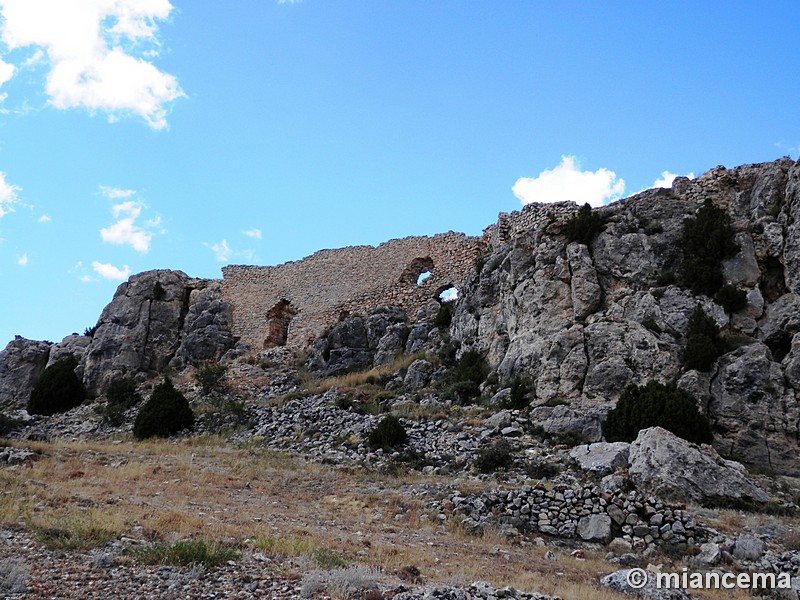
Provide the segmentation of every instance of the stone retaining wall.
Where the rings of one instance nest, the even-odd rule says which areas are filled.
[[[562,486],[549,490],[542,486],[527,486],[516,490],[497,490],[477,496],[465,497],[456,493],[447,500],[445,508],[460,516],[465,526],[475,529],[490,523],[509,524],[521,531],[542,533],[565,538],[578,538],[586,541],[608,543],[616,539],[617,549],[641,551],[658,546],[681,550],[705,540],[702,529],[698,528],[693,517],[681,507],[669,506],[654,497],[646,497],[635,491],[603,491],[599,486],[570,488]]]

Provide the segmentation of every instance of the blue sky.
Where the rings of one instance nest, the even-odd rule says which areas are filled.
[[[526,201],[571,199],[601,204],[680,175],[797,155],[800,144],[800,78],[794,65],[800,26],[795,2],[624,2],[305,0],[298,2],[263,0],[0,0],[0,277],[0,348],[15,335],[55,341],[91,326],[126,275],[155,268],[181,269],[191,276],[216,278],[225,264],[274,264],[301,258],[316,250],[454,230],[474,234]]]

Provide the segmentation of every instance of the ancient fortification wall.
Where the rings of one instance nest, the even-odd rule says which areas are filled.
[[[486,242],[481,238],[450,232],[432,237],[410,237],[388,241],[376,247],[358,246],[332,250],[323,250],[301,260],[271,267],[231,265],[223,268],[222,297],[233,305],[233,334],[258,349],[272,345],[304,347],[325,329],[349,314],[365,314],[376,307],[393,304],[405,308],[412,318],[418,308],[445,289],[462,284]],[[419,275],[427,271],[432,273],[421,285],[416,285]]]
[[[514,238],[518,235],[546,227],[549,223],[566,221],[578,210],[579,206],[571,201],[554,203],[532,203],[524,206],[521,210],[508,213],[499,213],[497,223],[491,225],[484,230],[484,238],[495,245]]]

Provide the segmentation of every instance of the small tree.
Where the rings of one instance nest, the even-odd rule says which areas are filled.
[[[715,293],[714,300],[723,307],[728,314],[732,314],[741,310],[747,306],[747,296],[746,292],[731,285],[724,285]]]
[[[603,435],[608,442],[618,441],[631,442],[638,436],[639,431],[650,427],[659,426],[693,443],[711,443],[713,438],[708,420],[697,408],[697,402],[693,395],[686,391],[678,388],[673,384],[665,384],[655,381],[649,381],[645,386],[630,385],[625,388],[616,405],[608,414],[602,425]]]
[[[597,213],[593,212],[590,205],[586,203],[566,222],[563,228],[563,232],[569,241],[576,241],[584,244],[588,246],[600,232],[607,221],[603,216]]]
[[[466,402],[480,395],[480,385],[488,376],[490,369],[484,357],[478,352],[473,349],[464,353],[448,374],[447,380],[450,384],[448,392],[461,402]]]
[[[227,374],[228,366],[218,363],[209,363],[198,369],[193,374],[193,379],[200,385],[203,394],[208,395],[214,392],[221,392],[224,385],[224,380]]]
[[[687,324],[686,343],[682,357],[684,366],[689,369],[696,369],[702,371],[708,371],[717,359],[728,350],[725,340],[720,336],[718,328],[713,318],[707,315],[699,303],[695,308]]]
[[[528,407],[532,397],[535,393],[535,389],[533,383],[526,377],[517,376],[512,380],[509,397],[501,403],[501,408],[506,409],[522,410]]]
[[[696,294],[704,294],[712,298],[723,284],[722,271],[722,260],[735,256],[740,248],[734,239],[734,233],[730,216],[725,210],[715,205],[707,198],[694,217],[687,218],[683,224],[681,240],[684,256],[680,269],[681,284]]]
[[[113,426],[120,426],[124,422],[125,412],[142,400],[137,390],[135,382],[131,377],[117,377],[110,382],[105,392],[107,403],[103,413],[104,420]]]
[[[407,439],[407,433],[405,428],[397,417],[393,415],[386,415],[369,434],[368,439],[370,446],[375,447],[380,447],[386,451],[395,446],[405,443]]]
[[[39,378],[31,393],[27,408],[30,414],[50,415],[66,412],[80,405],[86,397],[86,391],[83,384],[74,371],[78,364],[78,359],[70,355],[57,361],[46,369]]]
[[[170,379],[166,378],[163,383],[155,388],[150,398],[141,409],[136,418],[133,430],[134,435],[139,439],[144,439],[155,436],[166,437],[185,429],[191,429],[194,424],[194,417],[187,400],[173,385]]]

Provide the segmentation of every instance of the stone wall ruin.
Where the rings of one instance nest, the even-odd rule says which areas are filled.
[[[234,265],[223,267],[222,295],[233,307],[233,334],[255,349],[285,345],[296,348],[305,347],[327,328],[349,315],[364,314],[379,306],[394,305],[402,307],[413,319],[416,310],[448,288],[460,286],[466,278],[476,259],[485,249],[484,239],[453,232],[429,237],[408,237],[389,241],[377,246],[357,246],[331,250],[322,250],[301,260],[270,267]],[[419,275],[427,272],[431,274],[418,284]]]

